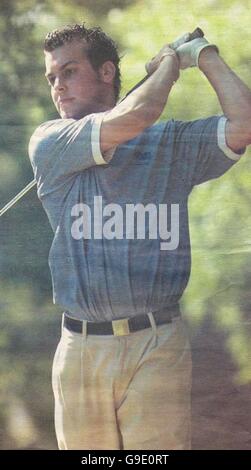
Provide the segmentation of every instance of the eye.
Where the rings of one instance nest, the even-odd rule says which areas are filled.
[[[53,86],[55,81],[55,77],[54,76],[51,76],[47,77],[47,82],[49,86]]]
[[[63,73],[63,77],[66,79],[71,77],[74,73],[75,71],[76,70],[72,68],[69,68],[65,69]]]

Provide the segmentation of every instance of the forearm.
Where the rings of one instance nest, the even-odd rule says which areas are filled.
[[[101,129],[101,150],[105,151],[138,135],[146,128],[153,124],[160,116],[166,104],[170,92],[174,82],[179,77],[178,66],[174,65],[174,58],[167,54],[162,60],[157,69],[140,87],[134,90],[131,94],[108,113],[104,118]]]
[[[224,114],[229,120],[229,121],[243,123],[243,125],[251,127],[251,91],[214,50],[210,48],[206,48],[201,53],[199,59],[199,67],[205,75],[214,89],[218,97]]]
[[[165,56],[163,59],[158,68],[139,88],[135,90],[121,103],[117,107],[118,112],[123,109],[127,112],[134,114],[136,119],[147,125],[154,123],[160,116],[166,104],[169,94],[174,83],[177,78],[176,72],[173,67],[173,60],[171,56]]]

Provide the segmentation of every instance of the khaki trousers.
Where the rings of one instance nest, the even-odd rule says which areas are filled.
[[[62,327],[62,335],[54,357],[52,376],[55,405],[55,426],[59,449],[118,450],[149,449],[153,450],[164,449],[173,450],[190,449],[190,402],[191,380],[191,360],[190,347],[186,330],[181,319],[176,319],[171,323],[157,327],[150,313],[152,327],[124,336],[103,336],[74,333]]]

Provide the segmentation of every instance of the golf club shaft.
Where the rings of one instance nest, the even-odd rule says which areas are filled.
[[[30,183],[23,188],[16,196],[3,207],[0,211],[0,217],[19,201],[22,197],[32,189],[36,184],[36,180],[34,178]]]

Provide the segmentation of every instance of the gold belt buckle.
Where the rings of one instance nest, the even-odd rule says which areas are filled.
[[[114,336],[120,336],[127,335],[130,333],[128,319],[118,319],[120,320],[116,320],[112,321],[112,325]]]

